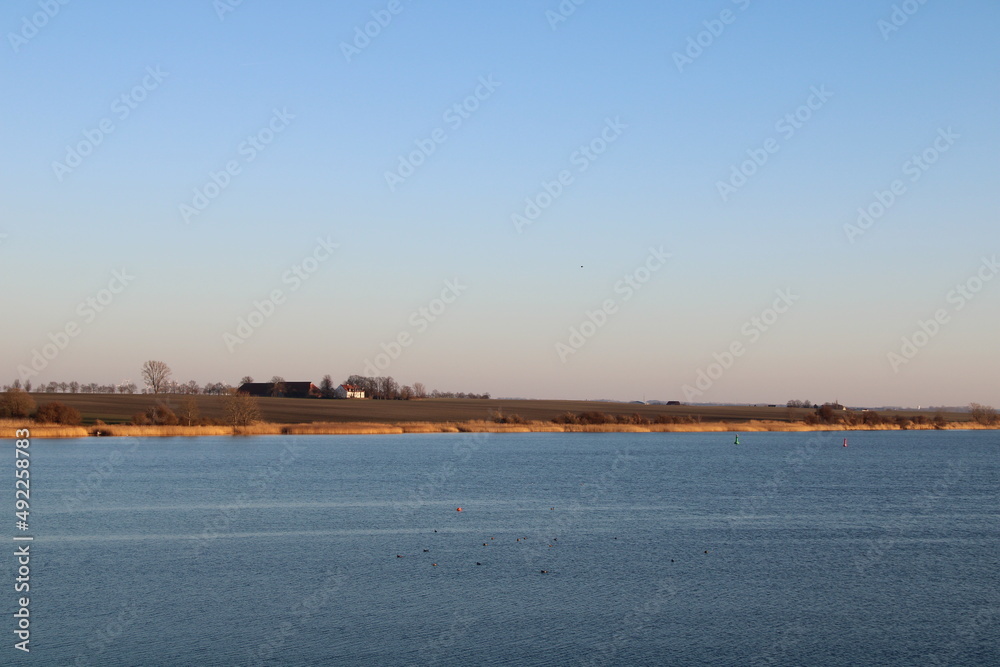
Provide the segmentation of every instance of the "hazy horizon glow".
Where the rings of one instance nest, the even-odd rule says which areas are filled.
[[[1000,405],[998,205],[1000,6],[983,0],[955,5],[917,2],[765,3],[748,0],[667,3],[541,2],[438,4],[390,0],[356,3],[200,2],[104,6],[18,0],[0,7],[3,69],[0,252],[3,281],[3,381],[137,382],[145,359],[164,360],[178,381],[235,383],[244,375],[314,381],[374,370],[407,385],[517,397],[765,403],[802,399],[860,405]]]

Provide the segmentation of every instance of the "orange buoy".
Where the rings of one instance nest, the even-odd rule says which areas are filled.
[[[463,509],[462,507],[458,507],[457,509],[456,507],[456,511],[461,512],[463,511]]]

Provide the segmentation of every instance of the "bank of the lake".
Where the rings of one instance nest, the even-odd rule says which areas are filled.
[[[263,436],[268,435],[375,435],[453,433],[716,433],[852,431],[949,430],[977,430],[996,429],[1000,426],[989,427],[969,422],[948,422],[940,426],[929,424],[911,424],[904,428],[894,424],[860,425],[838,424],[808,424],[804,422],[771,421],[725,422],[705,422],[674,424],[565,424],[537,421],[522,423],[499,423],[491,421],[382,423],[378,422],[296,423],[258,423],[247,426],[211,426],[106,424],[73,426],[50,424],[34,424],[29,421],[4,420],[0,425],[0,439],[13,439],[18,429],[28,429],[33,438],[142,437]]]

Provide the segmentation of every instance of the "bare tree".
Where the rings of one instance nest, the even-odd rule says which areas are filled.
[[[364,392],[366,397],[371,398],[376,398],[378,391],[377,383],[375,378],[353,374],[348,377],[344,384],[360,387]]]
[[[837,420],[835,416],[835,412],[833,406],[826,402],[824,405],[817,409],[816,414],[821,421],[828,424],[833,423]]]
[[[392,400],[397,398],[399,394],[399,384],[390,376],[380,376],[374,379],[375,389],[374,398],[385,400]]]
[[[190,426],[200,417],[200,411],[197,401],[194,397],[189,395],[180,401],[180,408],[178,416],[180,420]]]
[[[997,411],[993,407],[976,403],[970,404],[970,410],[973,421],[984,426],[992,426],[996,424],[998,420]]]
[[[237,393],[227,396],[224,400],[224,410],[227,422],[234,427],[243,426],[248,426],[261,419],[260,411],[258,402],[256,398],[245,393]]]
[[[142,377],[148,388],[154,393],[160,393],[165,387],[171,375],[171,370],[164,362],[151,360],[144,363],[141,369]]]
[[[415,398],[422,399],[427,397],[427,392],[426,388],[424,384],[420,382],[416,382],[413,386],[413,394]]]
[[[283,377],[275,375],[271,379],[271,396],[277,397],[284,396],[286,389],[286,383]]]
[[[70,381],[69,386],[70,392],[74,394],[78,393],[80,384],[76,381]]]
[[[254,378],[252,376],[246,375],[241,378],[240,383],[240,387],[244,384],[252,383],[254,382]]]
[[[331,375],[328,374],[323,376],[320,386],[320,389],[324,398],[329,398],[333,397],[334,386],[332,380]]]

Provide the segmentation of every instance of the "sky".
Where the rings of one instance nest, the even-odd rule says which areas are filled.
[[[1000,5],[984,0],[953,3],[914,0],[635,2],[556,0],[495,2],[190,0],[168,3],[11,0],[0,9],[0,281],[0,381],[138,382],[143,361],[164,360],[178,381],[237,383],[241,377],[344,381],[349,374],[391,375],[400,383],[504,397],[776,403],[794,399],[862,406],[1000,405],[997,158],[1000,154]]]

